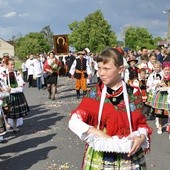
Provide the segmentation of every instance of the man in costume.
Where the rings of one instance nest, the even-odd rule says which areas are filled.
[[[86,58],[84,58],[85,53],[84,51],[80,51],[79,53],[78,51],[78,56],[74,61],[70,69],[69,73],[70,73],[72,78],[74,79],[74,78],[76,79],[76,83],[75,87],[78,100],[80,97],[80,91],[82,88],[83,92],[83,97],[87,92],[87,78],[90,77],[91,73],[91,68],[90,70],[89,64]]]

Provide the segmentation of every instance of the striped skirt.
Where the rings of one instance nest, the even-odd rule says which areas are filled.
[[[152,102],[151,103],[151,107],[155,109],[155,116],[160,117],[168,117],[168,113],[170,112],[170,104],[168,102],[168,92],[166,91],[162,91],[164,92],[157,92],[155,96],[154,94],[154,98]]]
[[[145,159],[141,148],[137,153],[130,157],[127,157],[127,152],[126,154],[120,153],[108,153],[95,151],[90,147],[88,147],[86,154],[85,152],[84,161],[82,166],[82,170],[124,170],[122,169],[129,170],[146,170],[146,166]]]
[[[12,119],[16,119],[27,116],[29,111],[29,107],[24,94],[23,92],[19,92],[21,93],[16,93],[10,94],[10,106],[11,106],[7,115],[7,117]]]
[[[147,100],[146,104],[150,106],[154,99],[154,95],[152,91],[149,91],[147,94]]]

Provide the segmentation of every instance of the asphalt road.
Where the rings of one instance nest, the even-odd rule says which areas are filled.
[[[9,141],[5,144],[0,144],[0,170],[80,170],[83,155],[84,145],[77,136],[72,133],[68,128],[68,123],[70,111],[76,108],[80,100],[76,99],[74,87],[74,81],[66,77],[60,77],[58,85],[58,92],[56,100],[52,101],[48,99],[48,95],[46,90],[39,91],[35,88],[29,88],[25,87],[25,94],[31,110],[28,116],[24,119],[24,123],[19,133],[15,134],[14,135],[12,131],[7,133],[5,136]],[[156,134],[154,120],[148,120],[149,125],[154,129],[153,134],[151,138],[152,141],[151,146],[151,152],[146,155],[146,159],[147,165],[148,170],[170,170],[170,141],[168,138],[168,133],[164,131],[162,135]]]

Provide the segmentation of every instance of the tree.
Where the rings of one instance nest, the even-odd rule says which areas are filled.
[[[147,29],[142,27],[138,27],[128,26],[129,27],[125,27],[124,30],[125,42],[125,46],[131,48],[129,49],[137,50],[141,47],[144,46],[150,49],[154,47],[153,37],[152,36]]]
[[[42,33],[34,32],[36,33],[30,33],[26,35],[23,37],[18,38],[15,43],[15,52],[16,56],[20,59],[24,59],[28,56],[27,55],[31,54],[35,54],[40,53],[45,51],[49,51],[51,49],[48,43],[44,37]]]
[[[85,17],[84,21],[79,21],[81,22],[75,21],[68,25],[70,30],[72,31],[70,35],[69,36],[69,45],[73,47],[78,51],[83,49],[87,47],[92,51],[95,52],[99,52],[108,46],[114,46],[117,44],[116,35],[111,29],[111,27],[105,19],[101,11],[99,10],[98,10],[93,13],[90,14],[86,17]]]
[[[159,37],[154,37],[153,42],[154,40],[154,45],[157,46],[159,41],[163,41],[163,38],[162,38],[158,36]]]
[[[46,26],[43,28],[42,29],[40,33],[42,33],[44,37],[47,41],[48,42],[51,49],[53,48],[54,41],[53,38],[53,31],[52,33],[51,29],[49,25],[47,26]]]

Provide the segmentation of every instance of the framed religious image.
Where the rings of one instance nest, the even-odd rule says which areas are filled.
[[[62,35],[54,35],[54,47],[56,54],[68,54],[69,50],[68,39],[68,35],[66,34]]]

